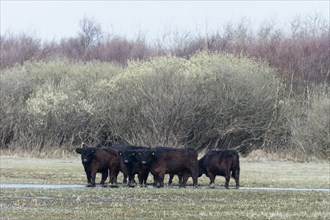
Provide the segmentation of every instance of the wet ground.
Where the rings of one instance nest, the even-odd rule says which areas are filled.
[[[85,185],[79,185],[59,184],[0,184],[0,189],[3,188],[44,188],[55,189],[74,188],[83,188],[87,186]],[[240,187],[239,190],[254,190],[281,191],[313,191],[326,192],[330,192],[330,188],[278,188],[258,187]],[[218,186],[211,188],[208,186],[199,186],[198,189],[226,189],[222,186]],[[128,186],[122,185],[118,185],[120,186],[112,187],[107,186],[105,187],[112,188],[125,188]],[[151,185],[147,185],[147,188],[155,188]],[[170,186],[170,188],[180,188],[177,186]],[[192,188],[192,186],[187,186],[187,188]],[[229,188],[231,189],[235,189],[234,186],[233,188]],[[102,186],[98,186],[96,187],[100,187]]]

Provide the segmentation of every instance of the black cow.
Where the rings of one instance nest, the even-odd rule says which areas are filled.
[[[87,186],[91,186],[91,162],[93,158],[94,153],[96,152],[97,148],[91,147],[85,147],[85,146],[82,148],[76,148],[76,152],[79,154],[81,154],[81,158],[82,164],[83,164],[87,179]],[[108,168],[101,170],[97,170],[97,172],[102,174],[100,185],[104,185],[104,183],[108,176],[109,170]]]
[[[137,156],[139,163],[140,163],[148,168],[154,177],[155,182],[159,183],[160,188],[164,186],[164,174],[170,174],[170,176],[174,174],[183,176],[180,185],[184,188],[190,175],[193,180],[193,184],[196,188],[198,184],[198,168],[197,151],[192,148],[183,148],[161,147],[156,147],[151,149],[139,150]]]
[[[128,186],[133,186],[135,173],[136,174],[138,174],[139,184],[142,186],[146,185],[148,176],[149,174],[149,169],[138,162],[137,157],[137,152],[138,150],[147,149],[146,147],[136,146],[128,146],[118,151],[120,156],[121,156],[123,164],[124,162],[125,164],[127,169],[128,179]]]
[[[84,147],[76,149],[76,153],[81,154],[82,163],[84,167],[85,173],[86,173],[88,186],[95,187],[95,178],[97,172],[101,172],[102,176],[100,184],[103,185],[105,181],[108,176],[108,173],[110,173],[110,179],[109,184],[117,184],[117,176],[120,170],[126,173],[125,167],[121,166],[121,159],[118,154],[118,150],[108,147],[98,148],[92,147],[88,147],[84,146]]]
[[[236,184],[236,188],[239,188],[239,179],[240,171],[239,156],[236,150],[212,150],[206,153],[198,162],[199,177],[204,174],[210,178],[210,186],[214,187],[214,183],[216,175],[224,176],[226,181],[225,184],[225,188],[229,189],[230,174],[235,180]]]

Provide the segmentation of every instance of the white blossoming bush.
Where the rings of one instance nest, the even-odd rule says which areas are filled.
[[[75,142],[80,142],[91,137],[96,137],[100,131],[94,128],[100,129],[98,118],[93,118],[98,112],[95,106],[99,106],[98,101],[104,103],[107,101],[98,99],[95,95],[100,94],[99,85],[110,80],[123,69],[119,66],[109,63],[93,62],[85,63],[72,63],[65,59],[46,62],[33,62],[27,63],[23,66],[7,70],[1,73],[1,100],[0,109],[4,116],[0,121],[5,125],[0,129],[1,146],[8,146],[31,149],[41,149],[46,146],[47,147],[53,146],[57,148],[61,145],[65,147],[70,146]]]
[[[48,114],[52,114],[56,117],[59,118],[63,117],[64,108],[69,104],[68,101],[68,95],[64,93],[61,91],[53,91],[53,88],[41,88],[38,90],[36,92],[32,97],[27,100],[27,109],[30,114],[34,116],[36,124],[41,126],[46,122]]]

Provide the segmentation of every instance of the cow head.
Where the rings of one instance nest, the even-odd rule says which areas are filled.
[[[83,164],[87,164],[87,163],[91,162],[96,151],[96,148],[92,147],[88,147],[84,146],[81,148],[76,148],[76,152],[79,154],[81,154],[81,159]]]
[[[136,160],[136,152],[132,150],[128,150],[126,151],[119,151],[119,153],[118,151],[119,157],[120,155],[123,160],[125,164],[127,164],[131,163]]]
[[[156,151],[154,150],[148,149],[144,149],[142,150],[138,150],[136,153],[137,158],[138,162],[142,164],[143,165],[147,165],[151,163],[151,162],[157,158],[156,153]]]

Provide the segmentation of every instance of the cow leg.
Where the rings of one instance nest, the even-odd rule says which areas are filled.
[[[236,184],[235,188],[236,187],[237,190],[239,187],[239,176],[237,175],[235,179]]]
[[[193,183],[193,187],[196,188],[198,187],[198,174],[197,173],[194,175],[192,175]]]
[[[153,186],[156,187],[158,186],[159,180],[158,176],[155,174],[151,174],[153,175],[154,183],[153,181]]]
[[[159,187],[164,187],[164,179],[165,173],[159,173],[157,176],[159,177],[157,178],[159,183]]]
[[[183,175],[179,175],[180,188],[181,187],[185,187],[189,177],[190,177],[190,174],[186,173]],[[180,180],[181,178],[181,182]]]
[[[86,170],[87,183],[87,187],[90,187],[91,185],[91,172],[87,171]]]
[[[89,179],[91,179],[91,183],[90,187],[95,187],[96,183],[95,185],[95,180],[97,171],[96,170],[92,170],[91,174],[91,178]]]
[[[179,174],[178,176],[179,182],[179,186],[182,186],[184,182],[184,176]],[[187,181],[189,177],[188,177],[186,181],[185,180],[185,185]]]
[[[111,185],[116,185],[117,183],[117,176],[119,172],[119,170],[117,169],[111,169],[110,182]]]
[[[149,173],[149,171],[143,171],[145,170],[141,171],[138,173],[138,177],[140,186],[146,187],[144,186],[146,186]]]
[[[111,177],[112,177],[111,173],[112,173],[111,169],[108,169],[109,183],[110,185],[111,183]]]
[[[136,181],[134,181],[134,177],[135,175],[130,173],[128,177],[129,177],[128,185],[129,187],[133,187],[135,185],[132,183]]]
[[[139,185],[142,186],[144,185],[144,176],[142,172],[139,172],[138,175]]]
[[[131,174],[129,175],[128,176],[128,185],[127,183],[128,187],[132,187],[132,179],[135,177],[131,175]]]
[[[164,186],[164,176],[159,176],[158,179],[160,189],[161,188],[165,187]]]
[[[108,169],[102,171],[102,176],[101,180],[100,185],[104,185],[105,182],[108,176],[108,171],[109,173]]]
[[[179,182],[179,186],[184,187],[186,186],[189,176],[188,174],[178,174]]]
[[[123,183],[127,183],[127,181],[128,175],[125,173],[123,173]]]
[[[147,185],[147,181],[149,173],[150,172],[143,172],[143,185],[146,186]]]
[[[114,177],[114,184],[117,185],[117,179],[119,172],[119,170],[116,170]]]
[[[171,173],[169,176],[171,176],[169,178],[168,185],[171,185],[174,177],[174,174]]]
[[[191,170],[191,176],[193,180],[193,187],[196,188],[198,187],[198,167],[194,168],[196,169]]]
[[[213,173],[209,172],[207,173],[209,174],[207,174],[210,180],[210,187],[213,187],[211,188],[215,187],[215,183],[214,185],[215,179],[215,175]]]
[[[236,170],[232,172],[232,177],[235,179],[236,185],[237,190],[239,187],[239,170]]]
[[[229,189],[230,173],[228,173],[230,172],[226,173],[225,178],[225,188],[228,189]]]

